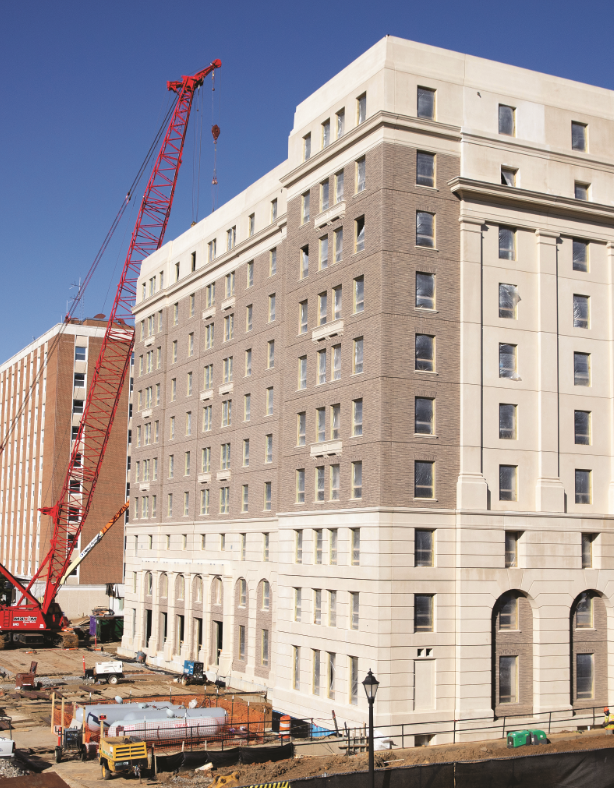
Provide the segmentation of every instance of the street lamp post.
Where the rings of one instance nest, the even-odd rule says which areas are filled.
[[[369,775],[371,788],[374,788],[374,740],[373,717],[373,707],[379,684],[377,680],[370,669],[363,683],[369,706],[369,738],[368,742],[369,754]]]

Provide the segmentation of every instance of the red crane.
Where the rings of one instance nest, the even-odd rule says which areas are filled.
[[[54,525],[48,553],[26,588],[0,563],[0,572],[16,589],[16,604],[0,604],[0,648],[5,646],[10,638],[25,642],[62,638],[61,630],[68,623],[55,599],[90,508],[129,366],[134,342],[134,327],[129,325],[136,296],[136,287],[142,261],[162,245],[171,210],[194,94],[208,75],[221,66],[221,60],[214,60],[209,66],[195,74],[167,84],[168,89],[177,94],[176,104],[157,158],[145,190],[87,397],[59,498],[53,506],[40,509],[41,513],[50,515]],[[45,593],[41,604],[32,594],[32,585],[37,582],[44,582]]]

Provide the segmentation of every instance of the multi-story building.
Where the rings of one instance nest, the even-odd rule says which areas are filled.
[[[0,366],[0,435],[8,440],[0,458],[0,560],[15,576],[31,579],[48,552],[52,533],[52,518],[40,515],[39,508],[53,505],[60,494],[86,396],[105,331],[106,321],[93,319],[74,320],[67,324],[58,324]],[[123,518],[107,534],[104,539],[67,580],[58,595],[59,604],[69,617],[87,614],[97,605],[121,606],[119,602],[109,598],[107,585],[119,586],[123,585]],[[77,549],[85,546],[112,517],[126,499],[126,448],[128,440],[128,386],[126,386],[118,410],[91,510],[82,531]]]
[[[583,708],[606,702],[614,677],[612,582],[614,578],[613,386],[614,292],[614,92],[387,36],[298,106],[285,162],[144,262],[138,291],[132,515],[127,546],[127,620],[123,652],[145,651],[151,662],[180,669],[184,658],[199,658],[239,687],[266,686],[276,709],[301,717],[364,722],[368,705],[359,684],[370,667],[380,682],[375,718],[379,725]]]

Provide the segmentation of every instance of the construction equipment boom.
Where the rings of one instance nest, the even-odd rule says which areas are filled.
[[[18,598],[15,604],[0,606],[0,630],[5,642],[8,635],[22,642],[28,642],[22,633],[34,631],[48,637],[58,633],[68,623],[55,600],[90,509],[130,362],[134,341],[134,326],[129,324],[136,297],[136,287],[142,261],[162,245],[172,206],[194,94],[208,75],[221,66],[221,60],[214,60],[209,66],[191,76],[183,76],[181,81],[168,82],[166,87],[177,95],[174,111],[144,193],[92,379],[60,494],[56,504],[39,510],[52,518],[53,527],[49,550],[26,588],[0,563],[0,572],[16,589]],[[44,582],[44,596],[40,604],[30,591],[36,581]]]

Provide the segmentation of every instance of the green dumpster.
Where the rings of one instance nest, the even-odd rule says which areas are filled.
[[[525,745],[530,744],[531,740],[530,732],[527,730],[522,730],[520,731],[512,731],[507,734],[507,748],[513,748],[520,747]]]
[[[547,738],[545,732],[539,729],[530,729],[529,731],[531,739],[531,744],[533,745],[548,744]]]

